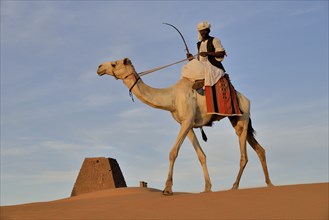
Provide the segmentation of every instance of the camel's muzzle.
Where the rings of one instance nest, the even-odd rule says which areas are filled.
[[[98,68],[97,73],[99,76],[103,76],[106,72],[106,69],[102,69],[101,67],[103,66],[101,64]]]
[[[98,75],[101,76],[105,75],[105,71],[106,73],[105,69],[104,71],[97,72]]]

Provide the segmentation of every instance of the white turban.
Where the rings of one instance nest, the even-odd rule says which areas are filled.
[[[197,30],[199,31],[209,28],[210,29],[211,28],[211,24],[209,22],[203,21],[204,22],[200,22],[197,26]]]
[[[201,35],[200,35],[199,31],[209,28],[209,29],[211,28],[211,24],[209,22],[205,21],[201,22],[197,25],[198,34],[198,38],[200,42],[202,39]]]

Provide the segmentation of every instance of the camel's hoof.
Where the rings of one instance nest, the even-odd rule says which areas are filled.
[[[276,186],[271,183],[269,183],[268,185],[267,183],[267,187],[274,187]]]
[[[202,192],[200,193],[211,193],[213,191],[211,190],[206,190]]]
[[[165,190],[161,192],[163,193],[162,194],[166,196],[172,196],[173,194],[173,192]]]

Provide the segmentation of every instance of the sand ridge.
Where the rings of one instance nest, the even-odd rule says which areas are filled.
[[[43,202],[1,207],[1,219],[103,219],[213,219],[328,219],[328,209],[329,183],[317,183],[315,184],[305,184],[247,189],[222,191],[207,193],[176,193],[172,196],[163,196],[160,190],[149,188],[130,187],[106,190],[48,202]]]

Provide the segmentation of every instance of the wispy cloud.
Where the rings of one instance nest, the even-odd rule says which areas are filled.
[[[49,171],[44,171],[37,173],[27,173],[18,175],[14,175],[7,173],[5,173],[2,177],[4,182],[17,181],[24,181],[26,184],[31,185],[42,185],[51,183],[52,184],[65,183],[69,183],[77,177],[77,170],[71,171],[59,171],[47,170]]]
[[[328,2],[317,2],[320,4],[315,5],[311,5],[308,7],[301,7],[299,8],[297,7],[291,10],[289,13],[290,16],[299,16],[306,15],[314,13],[317,13],[319,11],[325,10],[326,7],[328,10]]]

